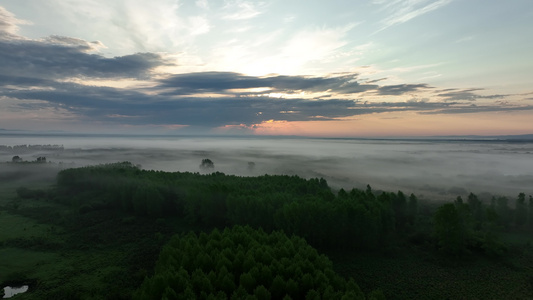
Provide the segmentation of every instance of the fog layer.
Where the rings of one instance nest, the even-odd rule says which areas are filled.
[[[129,161],[146,169],[169,171],[180,171],[201,172],[199,166],[203,158],[209,158],[215,163],[214,171],[245,176],[269,174],[283,174],[325,178],[333,188],[364,188],[368,183],[375,189],[393,191],[400,190],[427,198],[448,199],[471,192],[479,194],[488,193],[515,197],[520,192],[533,195],[533,143],[522,142],[516,143],[498,141],[372,140],[340,139],[258,138],[123,137],[64,137],[60,136],[44,137],[27,136],[23,137],[1,136],[0,144],[11,146],[17,145],[56,144],[65,146],[63,151],[40,151],[16,154],[12,151],[0,151],[0,162],[10,161],[14,155],[19,155],[23,160],[33,161],[42,156],[54,163],[62,162],[64,167],[89,165],[122,161]],[[12,171],[13,164],[1,164],[0,169],[0,178],[7,179],[6,172]]]

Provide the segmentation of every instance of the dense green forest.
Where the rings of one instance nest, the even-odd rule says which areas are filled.
[[[6,186],[2,204],[3,226],[25,221],[33,226],[26,233],[0,236],[0,253],[16,257],[16,250],[30,257],[40,256],[35,270],[28,272],[13,270],[0,277],[4,285],[28,283],[31,287],[28,293],[17,295],[23,299],[234,299],[303,299],[524,298],[533,297],[533,249],[530,238],[533,231],[533,198],[520,192],[515,200],[504,197],[481,199],[471,193],[465,200],[460,197],[448,203],[436,202],[399,192],[375,191],[371,188],[333,191],[324,179],[305,179],[297,176],[269,175],[254,177],[238,177],[217,172],[207,174],[143,170],[128,162],[61,170],[54,186],[22,186],[11,192]],[[20,270],[32,269],[25,265]]]

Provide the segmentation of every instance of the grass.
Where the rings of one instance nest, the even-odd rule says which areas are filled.
[[[15,187],[11,184],[0,181],[0,210],[1,212],[1,207],[6,205],[15,199],[17,195],[16,192],[16,187]]]
[[[506,232],[502,234],[501,235],[501,240],[506,244],[514,246],[531,245],[533,245],[533,235],[529,232]]]
[[[33,295],[25,295],[25,299],[51,299],[61,297],[77,298],[77,295],[84,295],[94,299],[103,298],[102,292],[111,290],[115,284],[121,277],[125,277],[126,269],[115,265],[120,259],[121,253],[117,251],[70,251],[65,253],[53,264],[41,266],[33,275],[39,280],[38,288]],[[115,282],[110,279],[115,278]]]
[[[13,240],[26,240],[31,241],[33,234],[41,234],[50,237],[46,241],[59,239],[43,229],[50,226],[45,224],[39,224],[27,218],[15,215],[8,215],[5,211],[2,220],[2,225],[8,227],[16,227],[22,225],[31,225],[32,230],[15,230],[8,234],[2,229],[2,237],[5,246],[0,246],[0,283],[22,284],[30,282],[30,292],[16,296],[20,299],[76,299],[83,295],[87,296],[91,299],[104,299],[104,293],[114,294],[116,299],[127,298],[132,288],[128,288],[129,282],[123,282],[123,285],[117,284],[124,280],[131,278],[125,257],[128,252],[128,245],[108,247],[94,247],[90,245],[82,250],[73,249],[64,243],[62,247],[49,249],[38,247],[34,250],[32,245],[24,244],[20,247],[5,247],[7,243],[12,244]],[[145,271],[139,281],[146,275]],[[120,293],[127,294],[121,297]]]
[[[35,220],[4,211],[0,213],[0,242],[5,242],[6,240],[18,238],[26,239],[34,237],[48,237],[51,233],[53,226],[45,224],[38,224]]]
[[[10,281],[17,277],[16,279],[22,279],[35,278],[38,271],[44,269],[49,265],[55,263],[61,257],[56,253],[48,253],[39,251],[35,251],[17,248],[0,248],[0,258],[1,256],[0,265],[0,282]]]
[[[111,211],[96,211],[81,215],[75,209],[43,199],[18,199],[16,192],[18,185],[2,182],[0,188],[0,284],[14,283],[12,284],[31,283],[29,292],[17,295],[17,299],[129,299],[133,291],[152,270],[161,246],[174,231],[191,230],[179,222],[156,222],[134,217],[127,217],[120,213]],[[33,183],[32,187],[40,187],[44,184]]]

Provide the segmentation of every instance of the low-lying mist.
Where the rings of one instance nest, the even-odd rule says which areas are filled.
[[[10,161],[14,155],[19,155],[24,161],[34,161],[39,157],[45,156],[49,162],[46,171],[38,170],[44,178],[52,178],[56,172],[62,168],[125,161],[140,165],[145,169],[161,170],[170,172],[179,171],[201,172],[199,166],[203,158],[209,158],[215,163],[214,171],[244,176],[254,176],[266,174],[278,174],[297,175],[308,178],[324,177],[333,189],[365,188],[368,183],[376,190],[396,191],[401,190],[406,193],[414,193],[419,197],[431,199],[450,199],[473,192],[482,196],[499,195],[514,197],[520,192],[533,195],[533,143],[512,143],[497,141],[443,141],[323,139],[275,138],[199,138],[177,137],[69,137],[54,136],[50,137],[15,137],[3,138],[0,144],[13,145],[57,144],[65,146],[63,151],[40,151],[21,153],[10,151],[0,151],[0,161]],[[1,164],[0,169],[0,180],[13,179],[15,164]],[[25,166],[26,173],[29,168]]]

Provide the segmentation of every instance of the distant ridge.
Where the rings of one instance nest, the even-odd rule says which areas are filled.
[[[509,135],[463,135],[409,136],[363,137],[321,137],[289,135],[228,135],[206,134],[153,134],[143,133],[139,134],[131,133],[79,133],[56,130],[52,131],[38,131],[24,130],[6,129],[0,128],[0,135],[9,136],[57,136],[80,137],[187,137],[210,138],[258,138],[303,139],[333,139],[356,140],[403,140],[420,141],[424,140],[431,141],[501,141],[524,142],[533,142],[533,134]]]
[[[478,140],[522,140],[524,141],[529,140],[533,140],[533,134],[524,134],[520,135],[496,135],[492,136],[472,135],[467,135],[445,136],[437,136],[427,137],[430,138],[434,138],[461,140],[459,139]]]

